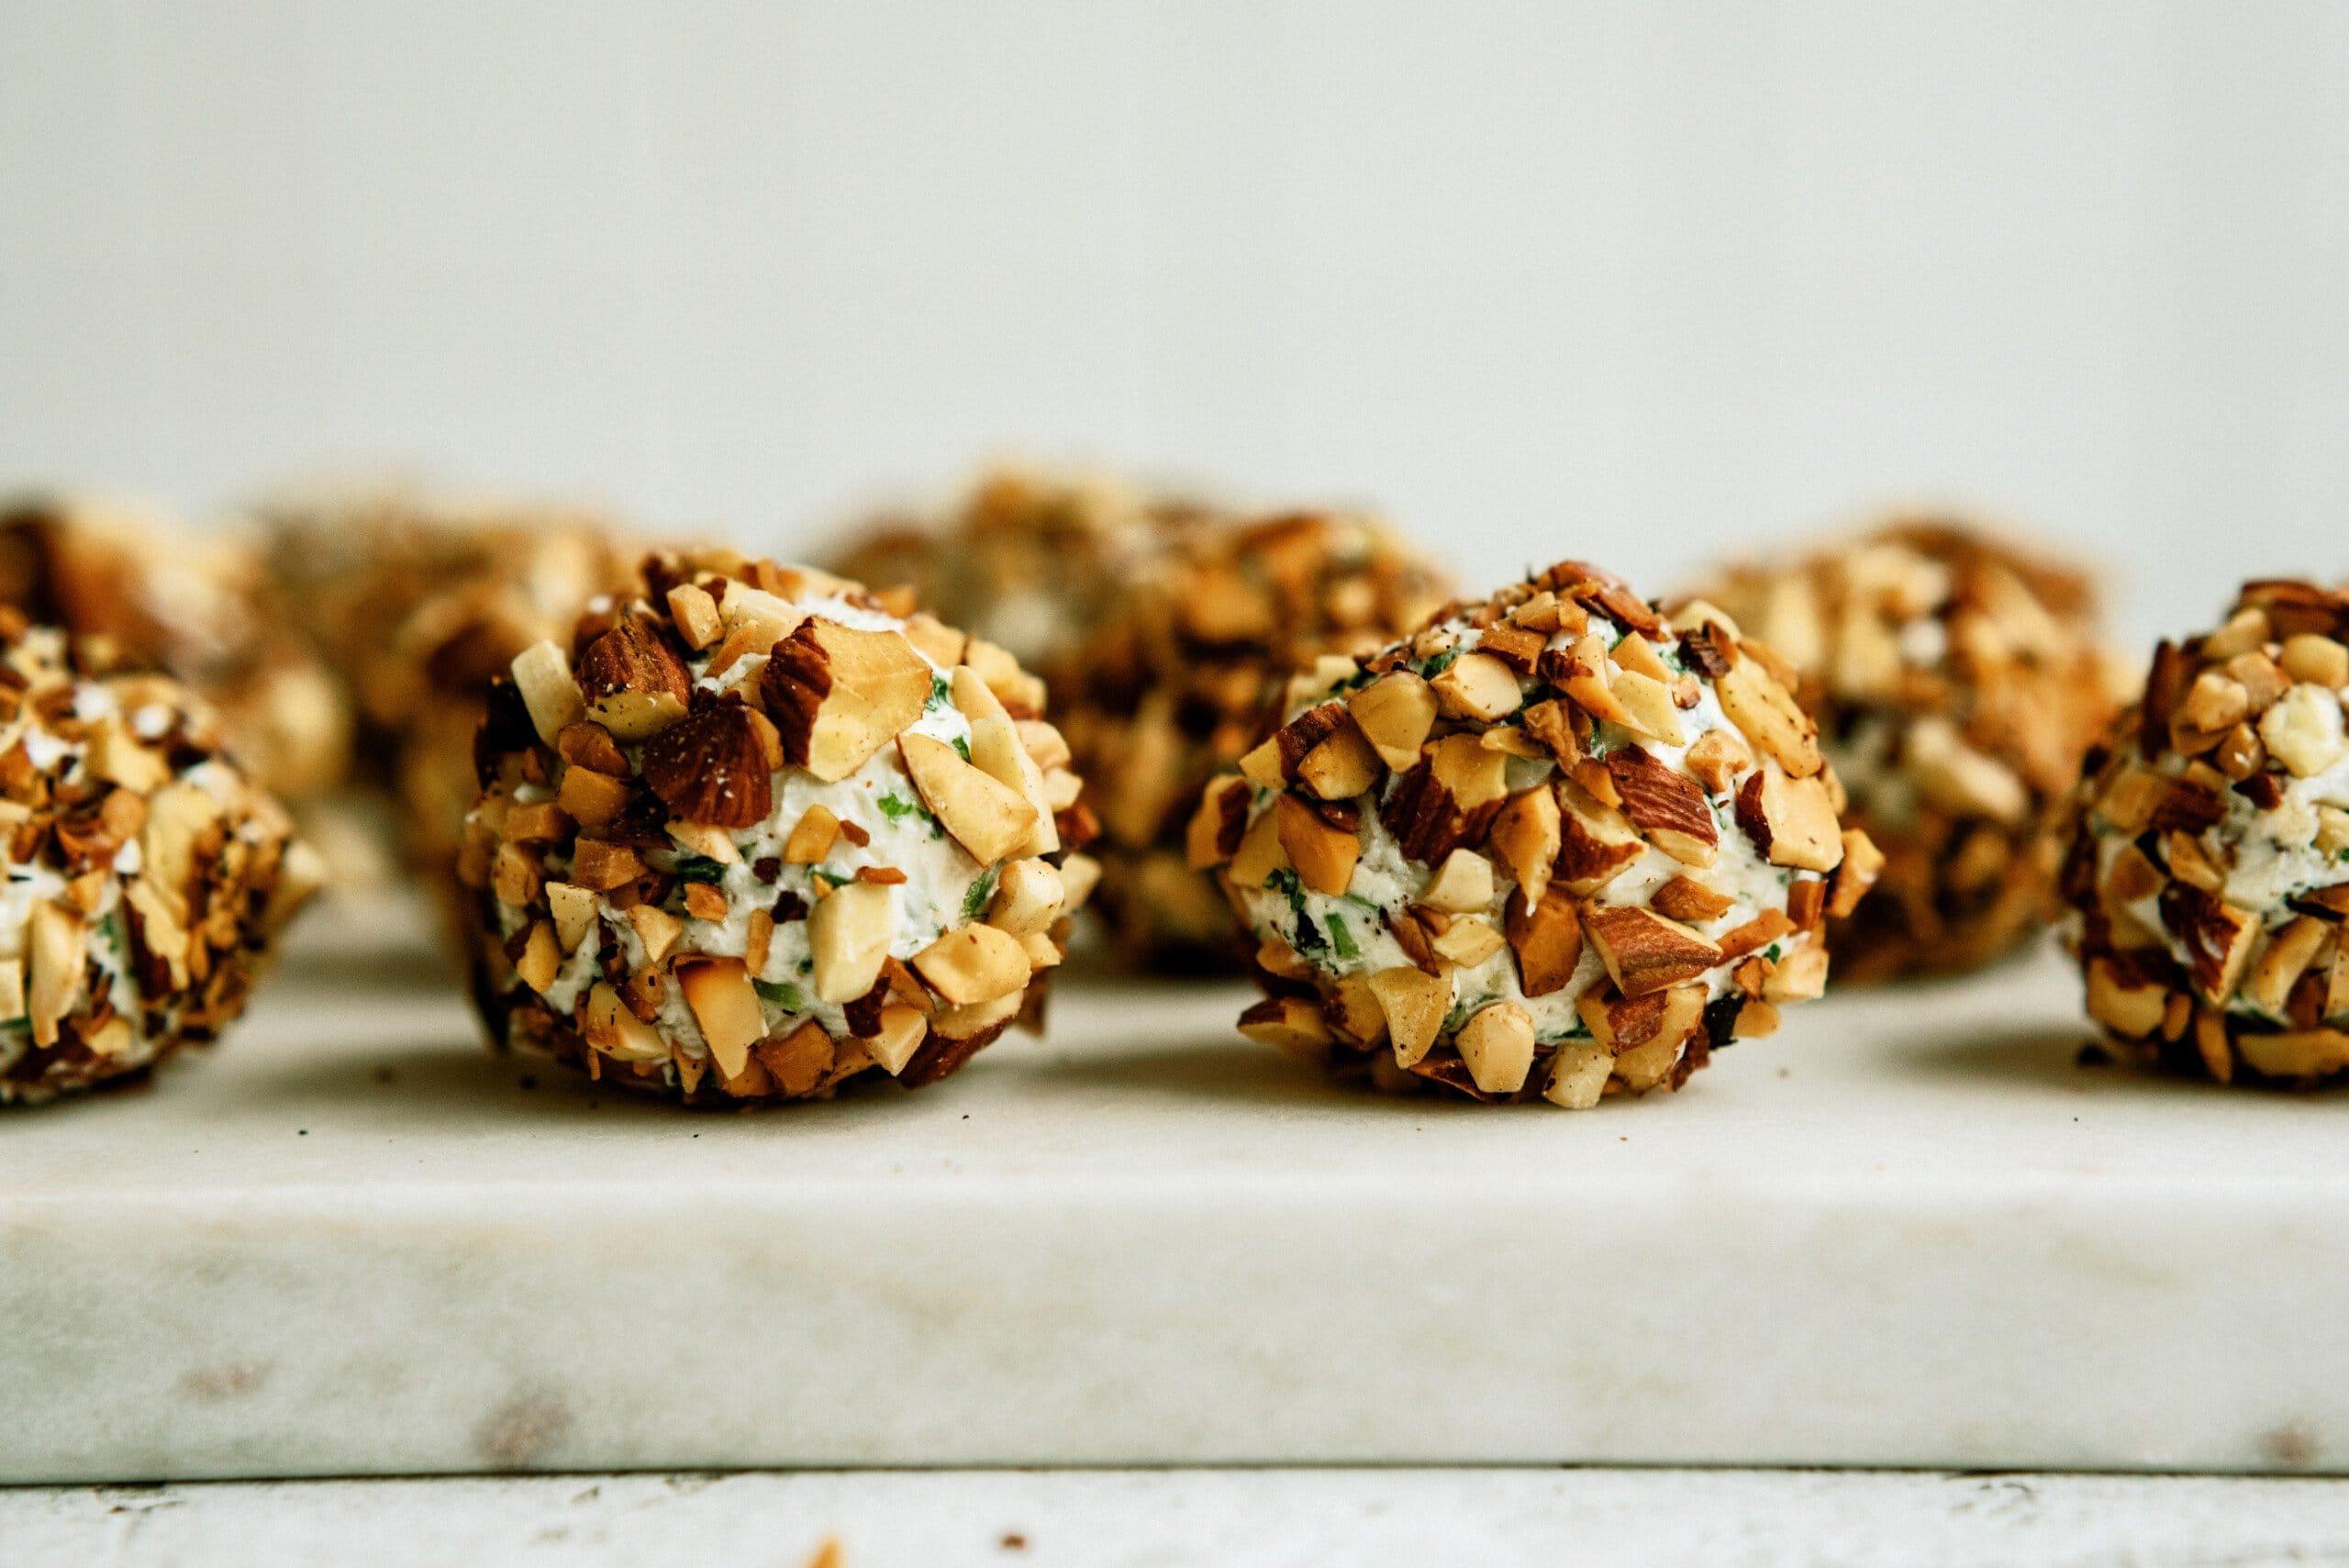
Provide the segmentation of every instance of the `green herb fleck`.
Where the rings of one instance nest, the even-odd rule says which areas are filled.
[[[972,754],[967,739],[961,736],[952,737],[952,744],[963,760],[966,762],[972,762]]]
[[[925,711],[934,711],[943,707],[951,703],[951,684],[948,677],[934,673],[929,696],[925,704]]]
[[[1350,892],[1341,895],[1344,901],[1357,906],[1375,914],[1383,913],[1381,906],[1370,899]]]
[[[1417,673],[1423,678],[1432,680],[1450,668],[1460,655],[1461,650],[1452,649],[1416,665]]]
[[[981,916],[992,894],[996,877],[996,870],[990,869],[984,872],[969,887],[963,901],[961,914],[965,921],[977,920]]]
[[[1326,918],[1331,944],[1340,959],[1345,961],[1359,960],[1360,952],[1350,934],[1343,917],[1332,913]]]
[[[676,857],[672,869],[673,874],[682,881],[714,884],[723,883],[726,869],[723,863],[714,859],[696,854],[681,854]]]
[[[832,887],[838,888],[854,880],[853,874],[845,874],[833,872],[818,867],[811,868],[811,874]]]
[[[804,1010],[806,1005],[803,995],[797,986],[789,983],[754,980],[754,988],[763,999],[786,1013],[796,1013]]]
[[[893,823],[909,816],[928,817],[930,814],[925,807],[894,794],[880,796],[876,805]]]
[[[1781,944],[1772,943],[1765,951],[1765,958],[1771,962],[1776,962],[1781,958],[1782,949]]]

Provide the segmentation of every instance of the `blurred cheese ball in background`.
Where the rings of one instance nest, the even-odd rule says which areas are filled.
[[[894,515],[873,520],[852,531],[825,564],[841,575],[882,590],[907,586],[922,609],[1006,650],[1027,667],[1039,668],[1088,632],[1125,572],[1201,511],[1196,505],[1100,473],[1008,466],[988,473],[942,518]]]
[[[1293,690],[1287,724],[1207,788],[1187,832],[1191,863],[1214,869],[1253,939],[1268,996],[1241,1020],[1249,1036],[1403,1088],[1432,1081],[1487,1103],[1535,1099],[1583,1109],[1609,1094],[1675,1089],[1722,1044],[1776,1029],[1780,1005],[1819,995],[1828,974],[1825,919],[1854,906],[1879,861],[1865,836],[1838,820],[1843,796],[1781,662],[1709,606],[1691,605],[1668,623],[1617,577],[1567,562],[1361,660],[1327,661]]]
[[[1104,870],[1097,904],[1121,954],[1143,967],[1236,967],[1246,951],[1216,884],[1187,863],[1184,830],[1203,785],[1264,736],[1286,678],[1323,658],[1365,655],[1417,628],[1451,594],[1449,576],[1384,524],[1364,517],[1310,512],[1248,518],[1197,517],[1116,582],[1091,635],[1047,663],[1050,684],[1101,836],[1096,850]]]
[[[320,867],[294,837],[285,812],[225,752],[216,718],[171,676],[114,670],[98,642],[79,641],[0,609],[0,851],[7,873],[0,909],[0,1102],[37,1100],[144,1073],[184,1046],[211,1040],[239,1014],[276,934],[319,884]]]
[[[2341,938],[2349,911],[2349,745],[2345,745],[2342,695],[2349,685],[2349,595],[2300,582],[2252,583],[2217,631],[2157,647],[2140,706],[2123,715],[2091,757],[2076,799],[2061,886],[2071,911],[2067,934],[2084,970],[2087,1010],[2123,1060],[2206,1073],[2217,1080],[2312,1083],[2349,1070],[2349,947]]]
[[[1872,893],[1833,933],[1839,977],[1846,981],[1970,969],[1999,958],[2039,931],[2052,915],[2058,822],[2085,753],[2119,703],[2117,675],[2099,639],[2094,593],[2087,577],[1958,521],[1916,517],[1893,521],[1849,542],[1787,560],[1736,566],[1700,591],[1799,671],[1798,696],[1819,723],[1822,745],[1851,796],[1850,817],[1879,847],[1887,862]]]
[[[240,765],[255,781],[288,803],[310,800],[341,784],[349,768],[351,730],[350,704],[297,626],[250,537],[231,531],[197,534],[143,510],[88,498],[40,498],[0,507],[0,601],[82,639],[102,639],[122,664],[170,672],[214,708]]]
[[[650,558],[640,596],[588,614],[568,639],[527,648],[493,689],[480,748],[481,787],[458,865],[475,923],[475,991],[495,1042],[551,1054],[631,1088],[702,1103],[809,1098],[874,1071],[916,1088],[950,1074],[1024,1013],[1032,1015],[1093,873],[1072,842],[1076,786],[1061,737],[1042,717],[1043,686],[1003,650],[918,612],[901,616],[857,585],[828,574],[718,553]]]
[[[444,878],[456,853],[463,816],[476,793],[472,748],[489,684],[524,647],[564,635],[591,599],[629,591],[640,547],[612,520],[584,506],[384,489],[285,501],[264,509],[272,538],[271,563],[306,630],[343,685],[358,717],[363,773],[397,807],[399,850],[415,871]]]

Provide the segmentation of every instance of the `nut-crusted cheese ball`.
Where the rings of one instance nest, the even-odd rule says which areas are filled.
[[[871,1069],[917,1087],[949,1074],[1035,1003],[1092,875],[1064,831],[1077,788],[1060,734],[1042,719],[1043,688],[1003,651],[919,613],[900,618],[855,584],[809,571],[709,554],[649,560],[644,597],[584,617],[568,651],[549,641],[525,651],[494,689],[478,751],[482,787],[458,866],[478,915],[477,991],[494,1040],[564,1058],[626,1086],[710,1103],[817,1096]]]
[[[1197,522],[1138,566],[1115,590],[1092,637],[1047,669],[1079,773],[1088,783],[1085,804],[1101,824],[1102,884],[1097,901],[1120,951],[1137,962],[1181,966],[1239,962],[1245,948],[1214,882],[1187,864],[1184,828],[1207,780],[1234,763],[1262,735],[1286,679],[1320,658],[1364,656],[1419,628],[1453,592],[1448,576],[1385,525],[1365,517],[1319,512]]]
[[[338,785],[348,768],[351,734],[350,706],[271,584],[253,542],[234,531],[195,537],[157,515],[92,498],[30,499],[0,510],[0,601],[82,639],[104,638],[123,663],[167,671],[189,684],[217,713],[239,762],[262,786],[286,800],[311,798]]]
[[[1007,467],[987,473],[944,518],[930,520],[895,515],[857,528],[827,563],[841,575],[881,588],[910,587],[918,604],[936,617],[1004,648],[1027,667],[1041,669],[1089,631],[1124,573],[1200,513],[1194,504],[1149,492],[1106,474]]]
[[[1828,974],[1823,920],[1855,905],[1879,860],[1863,834],[1838,822],[1842,795],[1780,660],[1709,605],[1690,605],[1668,623],[1611,574],[1567,562],[1363,660],[1326,662],[1296,691],[1289,722],[1206,791],[1189,830],[1193,863],[1213,866],[1252,934],[1269,996],[1242,1016],[1243,1033],[1339,1065],[1366,1065],[1390,1087],[1432,1079],[1486,1102],[1541,1098],[1575,1109],[1609,1094],[1676,1088],[1720,1044],[1776,1029],[1778,1004],[1818,996]]]
[[[1851,796],[1850,817],[1879,847],[1887,862],[1872,893],[1832,934],[1840,978],[1846,981],[1974,968],[2000,957],[2042,929],[2053,913],[2059,820],[2085,753],[2120,701],[2098,634],[2092,588],[2080,573],[2032,556],[1966,526],[1935,519],[1894,522],[1846,545],[1783,564],[1739,568],[1704,594],[1800,670],[1799,698],[1820,723],[1822,745]]]
[[[2066,934],[2084,968],[2087,1009],[2125,1060],[2204,1072],[2217,1079],[2310,1083],[2349,1071],[2349,948],[2341,932],[2349,913],[2349,746],[2344,745],[2343,694],[2349,686],[2349,595],[2295,581],[2248,584],[2229,619],[2215,632],[2157,647],[2142,704],[2121,717],[2091,757],[2077,795],[2061,888],[2072,910]]]
[[[36,1100],[143,1073],[184,1045],[210,1040],[239,1014],[273,936],[318,885],[317,863],[292,836],[284,812],[223,754],[216,720],[170,676],[119,673],[58,628],[32,627],[15,610],[0,610],[0,849],[7,874],[0,908],[0,1103]]]
[[[464,814],[475,794],[471,749],[487,684],[524,647],[563,636],[591,599],[629,592],[638,550],[622,530],[599,513],[569,505],[386,491],[283,504],[267,514],[274,537],[273,564],[359,713],[369,774],[397,800],[406,854],[413,867],[443,877],[453,859]]]

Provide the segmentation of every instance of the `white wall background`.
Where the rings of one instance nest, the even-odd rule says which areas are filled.
[[[874,493],[944,487],[993,450],[1092,456],[1272,495],[1372,500],[1444,545],[1479,580],[1571,551],[1618,563],[1653,590],[1727,543],[1810,528],[1876,498],[1935,494],[2000,507],[2119,564],[2121,618],[2133,633],[2200,620],[2245,573],[2349,571],[2349,9],[2321,3],[1849,5],[837,4],[0,0],[0,480],[80,481],[204,506],[325,462],[411,462],[442,475],[599,494],[661,523],[718,519],[785,549]]]

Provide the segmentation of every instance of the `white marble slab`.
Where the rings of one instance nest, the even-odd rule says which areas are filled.
[[[1794,1013],[1780,1037],[1735,1047],[1684,1095],[1573,1114],[1345,1092],[1229,1033],[1234,988],[1068,986],[1049,1044],[1010,1039],[933,1092],[880,1086],[828,1104],[752,1115],[675,1113],[487,1056],[430,962],[342,946],[283,973],[237,1038],[141,1092],[0,1119],[0,1477],[12,1481],[763,1465],[1579,1462],[2285,1470],[2349,1466],[2349,1106],[2080,1070],[2071,982],[2052,959],[1963,984],[1854,995]]]
[[[507,1568],[705,1568],[747,1564],[802,1568],[829,1540],[841,1568],[2013,1568],[2031,1563],[2078,1568],[2239,1568],[2349,1562],[2349,1482],[2248,1478],[1520,1468],[1506,1470],[1343,1470],[827,1473],[290,1482],[0,1491],[0,1545],[11,1568],[249,1568],[255,1563],[330,1562],[340,1568],[493,1563]]]

